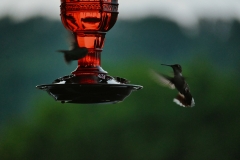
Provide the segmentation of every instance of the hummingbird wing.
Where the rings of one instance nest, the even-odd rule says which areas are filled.
[[[69,40],[70,46],[69,50],[73,50],[77,48],[79,48],[77,41],[77,38],[73,33],[69,32]]]
[[[76,35],[73,35],[75,34],[69,32],[69,37],[68,39],[70,43],[70,50],[58,50],[58,52],[64,53],[64,58],[66,63],[69,64],[71,61],[80,59],[86,56],[88,52],[88,49],[85,47],[79,47],[78,44]]]
[[[158,83],[163,86],[168,87],[171,89],[175,89],[175,86],[173,82],[173,78],[168,76],[157,73],[155,71],[151,70],[150,69],[150,73],[154,80]]]

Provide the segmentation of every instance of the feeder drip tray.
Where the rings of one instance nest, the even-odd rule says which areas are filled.
[[[54,99],[63,103],[69,103],[90,104],[97,103],[97,104],[101,103],[102,104],[107,103],[112,104],[120,102],[124,100],[127,96],[131,94],[132,91],[136,91],[137,90],[142,89],[142,86],[130,84],[125,84],[129,82],[124,78],[107,76],[106,79],[108,80],[103,80],[102,78],[98,78],[100,83],[96,84],[74,84],[74,82],[79,78],[73,75],[68,75],[70,76],[65,76],[54,81],[53,84],[43,85],[38,85],[37,88],[47,91]]]

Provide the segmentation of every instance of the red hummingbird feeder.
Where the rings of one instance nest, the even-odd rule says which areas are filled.
[[[107,72],[102,69],[101,64],[101,54],[104,45],[106,32],[112,28],[117,20],[118,14],[118,0],[61,0],[61,19],[64,26],[73,33],[76,38],[79,47],[85,47],[89,50],[86,56],[78,60],[78,65],[75,71],[72,72],[69,76],[65,76],[57,79],[51,84],[45,85],[39,85],[36,87],[46,91],[58,101],[65,103],[81,103],[85,104],[92,103],[115,103],[120,102],[134,91],[141,89],[143,87],[139,85],[129,84],[127,79],[109,76]]]

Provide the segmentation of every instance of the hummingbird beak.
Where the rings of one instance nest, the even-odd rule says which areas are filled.
[[[162,64],[161,65],[172,67],[172,65]]]

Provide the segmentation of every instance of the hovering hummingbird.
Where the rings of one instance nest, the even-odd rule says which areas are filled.
[[[75,36],[74,37],[72,33],[71,36],[72,34],[71,39],[71,41],[70,50],[58,50],[58,52],[64,53],[64,58],[67,64],[68,62],[68,65],[71,61],[80,59],[86,56],[88,52],[88,49],[85,47],[79,47]]]
[[[173,99],[173,103],[174,102],[179,105],[185,107],[193,107],[195,104],[194,100],[190,92],[189,86],[188,85],[185,80],[185,79],[182,75],[182,67],[178,64],[170,65],[162,64],[160,65],[171,66],[174,72],[174,77],[170,77],[165,75],[159,74],[153,71],[152,72],[153,75],[158,82],[163,85],[166,86],[171,87],[169,88],[174,89],[176,88],[179,92],[179,93],[176,98]]]

